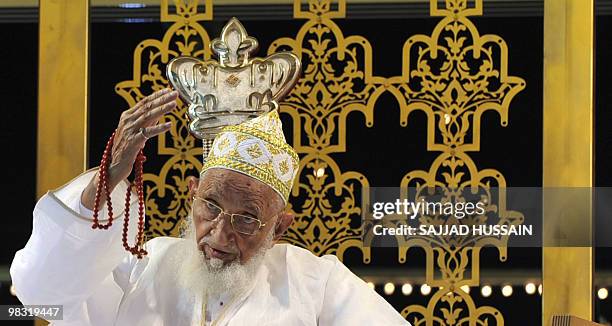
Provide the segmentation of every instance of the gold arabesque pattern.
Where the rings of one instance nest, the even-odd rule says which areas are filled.
[[[303,68],[302,77],[293,90],[280,105],[281,112],[289,114],[293,121],[293,147],[302,155],[296,185],[291,193],[294,197],[291,208],[295,214],[295,219],[284,240],[308,249],[317,254],[336,254],[341,260],[345,249],[352,247],[360,248],[365,262],[371,261],[369,247],[363,247],[360,228],[350,227],[353,220],[361,221],[362,203],[357,191],[367,198],[369,184],[367,178],[357,171],[342,171],[331,155],[346,152],[346,120],[349,113],[356,111],[363,114],[368,127],[372,126],[374,104],[379,94],[385,90],[382,86],[384,78],[372,76],[372,49],[366,38],[357,35],[345,36],[331,18],[344,18],[346,5],[344,0],[338,1],[336,10],[332,10],[332,1],[308,0],[308,11],[301,11],[301,0],[294,2],[294,17],[308,19],[300,28],[295,38],[280,38],[273,42],[268,52],[272,53],[281,50],[291,50],[302,60]],[[307,139],[302,139],[303,132],[307,135]]]
[[[508,56],[506,43],[501,37],[494,35],[481,35],[467,16],[482,15],[482,0],[476,0],[469,6],[467,0],[445,0],[445,8],[438,8],[438,0],[430,0],[431,15],[443,17],[431,35],[415,35],[409,38],[404,45],[402,76],[389,78],[390,90],[399,102],[401,110],[400,123],[406,125],[409,114],[417,109],[427,113],[427,151],[440,152],[428,171],[412,171],[406,174],[401,182],[404,198],[410,196],[408,189],[416,189],[413,200],[429,198],[428,188],[434,188],[449,202],[461,201],[469,197],[478,199],[487,204],[485,215],[462,218],[437,216],[421,216],[421,224],[434,225],[455,224],[480,225],[484,224],[517,225],[523,222],[523,215],[506,207],[505,178],[495,169],[479,170],[467,152],[480,151],[480,118],[485,111],[493,110],[500,114],[502,126],[507,126],[509,104],[515,95],[525,87],[525,82],[520,78],[507,75]],[[470,295],[462,290],[461,286],[476,286],[480,284],[479,271],[480,249],[487,245],[497,247],[502,261],[506,260],[508,236],[486,236],[457,238],[443,237],[416,237],[400,239],[399,260],[405,261],[406,251],[412,247],[423,247],[426,251],[426,283],[437,289],[426,306],[408,305],[401,313],[414,325],[504,325],[504,318],[495,307],[476,307]]]
[[[468,153],[480,150],[480,117],[487,109],[499,113],[502,125],[507,125],[509,105],[514,96],[526,86],[521,78],[507,76],[508,50],[503,38],[493,35],[481,35],[468,17],[482,14],[482,0],[446,0],[442,9],[436,0],[430,0],[431,14],[442,18],[430,35],[414,35],[404,43],[402,72],[399,76],[388,78],[374,76],[372,72],[372,48],[367,39],[358,35],[345,36],[333,19],[346,17],[346,1],[307,0],[307,10],[303,9],[302,1],[294,0],[294,19],[306,19],[294,37],[279,38],[270,45],[268,53],[291,49],[303,62],[302,76],[293,90],[280,105],[280,112],[288,115],[293,122],[292,145],[301,157],[298,180],[291,193],[290,208],[297,217],[283,240],[306,248],[317,254],[336,254],[341,260],[347,248],[353,247],[361,250],[365,263],[370,261],[370,249],[362,243],[362,228],[354,226],[368,201],[369,181],[359,171],[343,171],[334,158],[334,154],[346,152],[346,116],[353,111],[363,114],[367,128],[373,126],[373,110],[380,95],[389,91],[400,104],[400,125],[405,126],[411,112],[421,109],[427,116],[427,150],[439,153],[428,170],[409,171],[399,183],[403,189],[417,189],[417,196],[427,197],[426,187],[443,189],[448,199],[459,199],[466,195],[483,197],[489,205],[486,215],[460,220],[444,219],[440,216],[424,216],[421,222],[435,225],[489,223],[519,225],[523,220],[522,214],[507,209],[505,192],[494,193],[491,188],[507,186],[504,176],[495,169],[479,169]],[[504,325],[503,315],[493,307],[477,307],[469,294],[459,288],[464,285],[477,286],[480,282],[480,248],[486,244],[498,247],[501,261],[507,257],[507,237],[485,237],[465,239],[423,238],[399,239],[398,262],[405,262],[408,248],[421,247],[426,251],[426,282],[436,289],[427,306],[409,305],[401,313],[414,325]],[[169,1],[163,0],[161,20],[173,22],[161,41],[145,39],[134,52],[134,79],[119,83],[116,90],[131,106],[150,91],[168,85],[162,73],[164,65],[172,58],[180,55],[193,56],[205,60],[210,58],[208,34],[198,22],[212,18],[212,0],[205,1],[204,12],[197,12],[198,0],[175,0],[176,12],[170,13]],[[201,149],[186,129],[185,108],[181,104],[181,110],[166,118],[175,122],[169,137],[163,136],[158,139],[157,153],[168,158],[160,170],[145,174],[147,213],[151,222],[148,236],[176,235],[178,222],[188,213],[187,174],[196,175],[201,166]],[[171,198],[169,207],[158,203]]]

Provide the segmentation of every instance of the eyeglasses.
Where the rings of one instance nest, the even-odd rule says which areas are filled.
[[[192,209],[195,216],[209,221],[213,221],[219,218],[222,214],[230,216],[231,225],[236,232],[247,235],[253,235],[260,229],[266,225],[256,218],[240,214],[231,214],[224,211],[221,207],[210,201],[196,196],[194,196],[193,205]]]

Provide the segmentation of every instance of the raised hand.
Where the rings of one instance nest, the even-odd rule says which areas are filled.
[[[120,118],[115,134],[112,152],[112,159],[109,170],[109,185],[112,189],[123,180],[129,176],[132,170],[134,162],[138,153],[145,145],[147,140],[169,130],[171,126],[171,123],[158,124],[159,119],[164,115],[172,111],[176,106],[176,101],[178,93],[169,89],[163,89],[152,94],[143,99],[131,108],[123,112]],[[82,204],[89,209],[93,209],[96,189],[98,181],[98,174],[96,174],[82,194],[81,199]]]

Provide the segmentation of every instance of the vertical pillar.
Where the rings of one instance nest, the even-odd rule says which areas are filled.
[[[61,185],[83,171],[86,166],[88,86],[88,54],[89,0],[39,0],[39,73],[38,106],[37,173],[37,196],[41,196],[48,190]]]
[[[543,284],[543,325],[550,326],[552,314],[569,314],[592,321],[593,254],[592,241],[592,209],[590,189],[593,184],[593,122],[594,0],[545,0],[544,13],[544,88],[543,159],[544,213]]]

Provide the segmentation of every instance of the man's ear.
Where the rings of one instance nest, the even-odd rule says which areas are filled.
[[[194,196],[197,190],[199,183],[199,179],[193,176],[190,176],[186,179],[188,179],[189,193],[189,197],[190,197]]]
[[[279,214],[278,220],[275,227],[273,240],[275,241],[279,240],[282,235],[284,234],[291,224],[293,222],[294,216],[293,214],[286,212],[282,212],[284,213]]]

